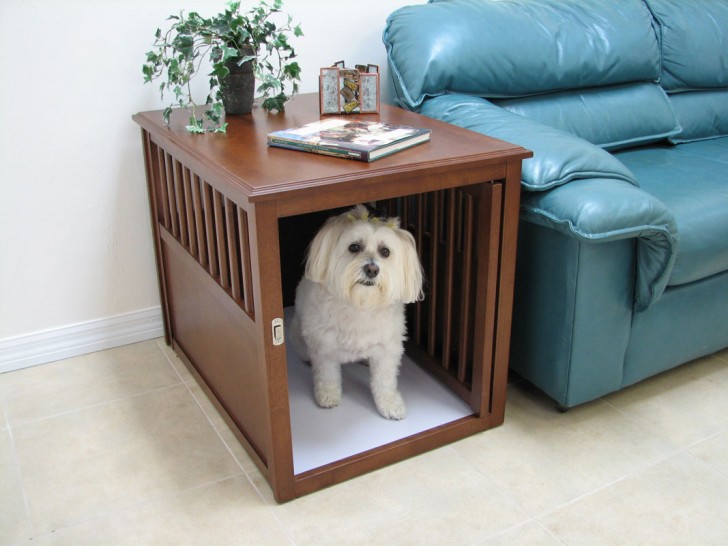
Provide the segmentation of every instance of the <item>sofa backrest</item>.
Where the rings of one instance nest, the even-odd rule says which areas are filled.
[[[644,0],[651,11],[655,21],[662,59],[660,81],[663,88],[669,93],[672,106],[682,127],[682,131],[671,139],[674,143],[728,136],[728,0]]]
[[[547,92],[639,81],[657,81],[660,74],[659,50],[650,15],[641,0],[521,0],[499,1],[475,0],[451,0],[421,5],[407,6],[390,15],[384,36],[399,98],[403,105],[416,109],[426,97],[451,92],[489,97],[518,97]]]
[[[660,49],[651,13],[642,0],[435,0],[427,4],[404,7],[390,15],[383,35],[398,103],[405,108],[418,109],[427,98],[449,93],[456,93],[484,97],[518,113],[567,131],[608,149],[613,149],[656,140],[675,134],[680,129],[665,94],[657,83],[661,72]]]

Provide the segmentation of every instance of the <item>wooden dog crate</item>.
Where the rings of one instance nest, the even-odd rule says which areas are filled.
[[[516,146],[385,105],[380,114],[361,117],[432,129],[432,141],[368,164],[266,146],[266,133],[318,120],[317,95],[300,95],[287,104],[285,114],[270,114],[256,107],[253,114],[231,118],[227,134],[192,135],[185,131],[185,113],[174,113],[171,126],[165,128],[160,111],[140,113],[133,118],[141,127],[166,340],[190,368],[270,484],[279,503],[500,424],[504,417],[521,161],[531,153]],[[381,419],[369,398],[365,367],[355,364],[345,365],[343,405],[326,411],[315,406],[309,370],[286,347],[284,331],[307,244],[325,218],[342,209],[364,201],[386,210],[415,235],[426,276],[425,301],[408,306],[409,341],[399,383],[408,406],[408,417],[400,422]],[[343,445],[333,446],[330,437],[336,436]]]

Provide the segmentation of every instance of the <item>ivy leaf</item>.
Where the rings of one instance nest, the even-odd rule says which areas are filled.
[[[284,68],[284,73],[293,79],[300,80],[301,69],[297,62],[293,62],[288,64]]]

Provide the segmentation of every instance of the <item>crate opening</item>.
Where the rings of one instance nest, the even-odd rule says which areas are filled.
[[[400,369],[398,385],[407,405],[407,417],[400,421],[384,419],[376,410],[369,388],[369,368],[361,362],[342,365],[343,393],[341,405],[330,409],[319,408],[314,400],[311,368],[298,357],[290,343],[286,343],[294,470],[296,475],[473,415],[469,397],[471,377],[473,310],[467,300],[472,298],[477,275],[476,232],[477,219],[470,194],[461,190],[419,195],[377,203],[379,209],[384,208],[389,215],[401,217],[403,226],[415,235],[426,278],[425,302],[408,305],[407,315],[408,341]],[[350,208],[337,209],[279,219],[282,291],[286,326],[290,325],[294,313],[295,289],[303,273],[303,265],[308,245],[326,219]]]

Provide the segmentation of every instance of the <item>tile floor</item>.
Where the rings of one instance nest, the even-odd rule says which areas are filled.
[[[509,385],[506,423],[498,428],[283,505],[275,505],[270,488],[177,358],[159,339],[0,375],[0,545],[102,545],[368,544],[580,545],[589,544],[728,545],[728,350],[700,360],[626,390],[560,415],[546,398],[522,382]]]

